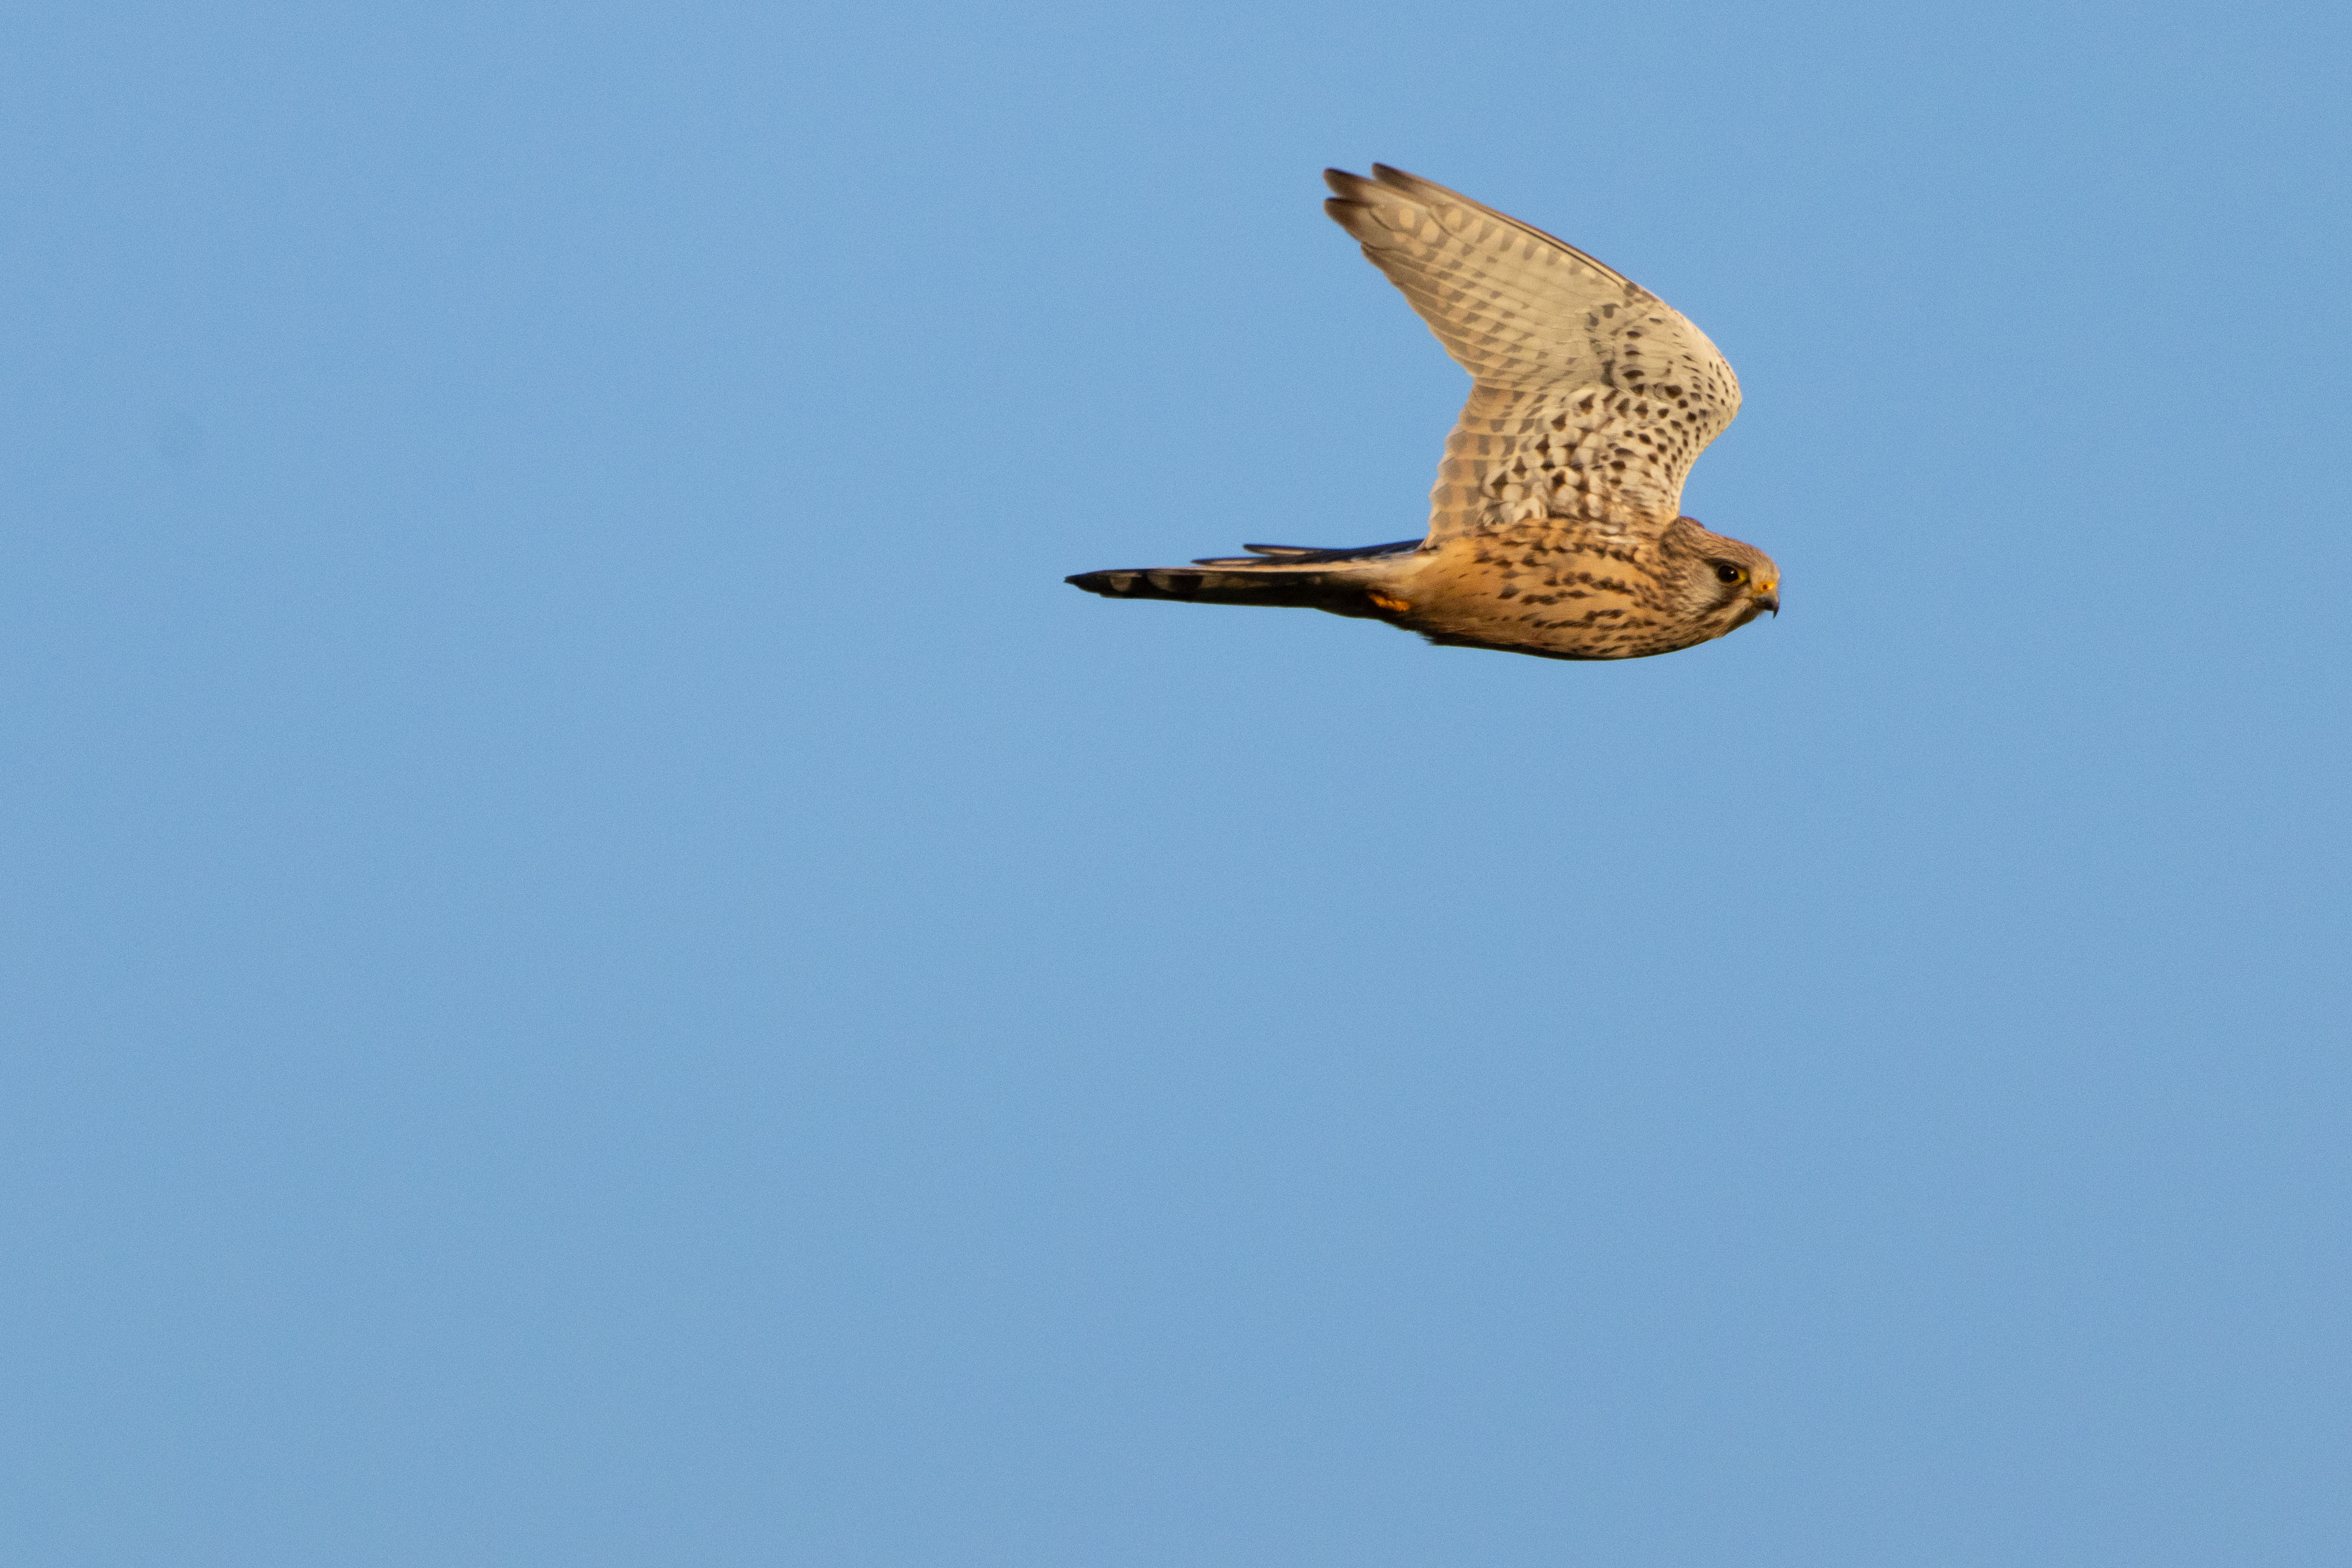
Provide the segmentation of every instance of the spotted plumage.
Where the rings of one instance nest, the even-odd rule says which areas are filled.
[[[1696,458],[1738,413],[1740,391],[1728,363],[1697,328],[1646,290],[1556,238],[1425,180],[1375,163],[1371,179],[1329,170],[1327,211],[1401,291],[1475,384],[1445,447],[1425,538],[1355,550],[1249,544],[1247,556],[1202,559],[1189,567],[1095,571],[1066,581],[1104,596],[1302,607],[1387,621],[1439,643],[1573,659],[1624,658],[1669,652],[1717,637],[1778,606],[1779,571],[1767,555],[1679,515],[1682,486]]]

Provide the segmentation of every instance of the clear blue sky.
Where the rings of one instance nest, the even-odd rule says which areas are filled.
[[[27,1564],[809,1564],[815,1568],[2340,1564],[2352,1527],[2347,581],[2352,30],[2340,5],[1402,5],[1397,6],[38,5],[16,11],[0,78],[0,504],[5,922],[4,1556]],[[1681,307],[1738,368],[1747,412],[1697,467],[1685,508],[1782,563],[1785,613],[1694,652],[1609,667],[1431,648],[1381,626],[1304,614],[1101,602],[1059,579],[1273,542],[1359,544],[1412,535],[1465,379],[1319,207],[1318,169],[1381,159],[1570,237]]]

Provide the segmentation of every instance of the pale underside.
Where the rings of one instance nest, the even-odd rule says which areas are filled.
[[[1678,515],[1685,480],[1696,458],[1734,418],[1741,398],[1735,374],[1710,341],[1676,310],[1595,259],[1538,230],[1448,189],[1378,163],[1370,180],[1333,171],[1328,213],[1351,234],[1474,380],[1473,392],[1448,441],[1433,495],[1429,544],[1559,519],[1578,533],[1654,539]]]

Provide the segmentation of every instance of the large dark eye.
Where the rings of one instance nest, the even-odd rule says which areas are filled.
[[[1716,565],[1716,574],[1719,582],[1727,584],[1737,584],[1746,580],[1747,573],[1738,566],[1726,563],[1720,563]]]

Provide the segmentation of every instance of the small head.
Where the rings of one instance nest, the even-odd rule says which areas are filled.
[[[1707,638],[1724,636],[1768,611],[1778,616],[1780,574],[1769,557],[1745,542],[1710,532],[1692,519],[1682,518],[1670,527],[1661,542],[1665,555],[1679,562],[1685,615]]]

